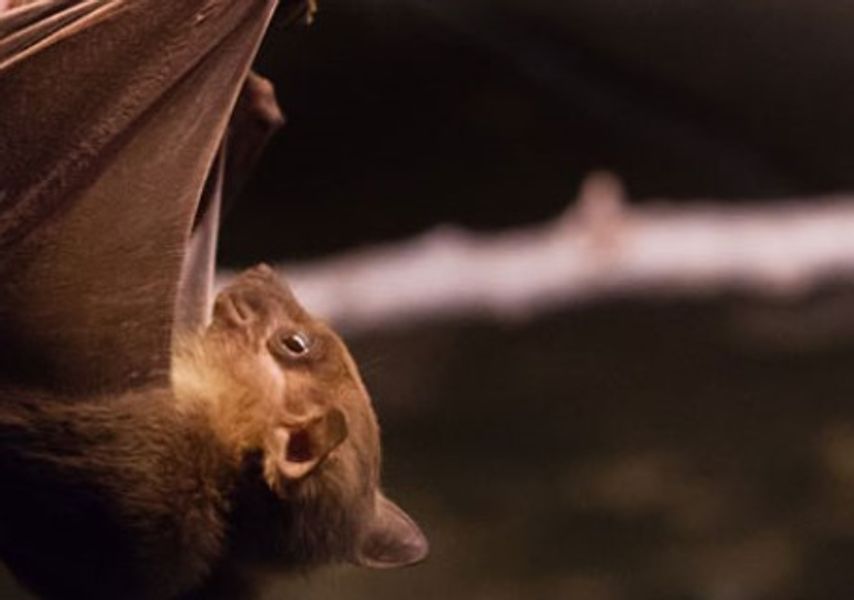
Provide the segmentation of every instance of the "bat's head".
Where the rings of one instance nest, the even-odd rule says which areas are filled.
[[[267,266],[247,270],[217,296],[212,322],[196,346],[194,363],[202,359],[213,372],[205,377],[220,389],[211,401],[211,415],[221,438],[242,456],[257,456],[266,489],[281,507],[281,533],[276,545],[286,550],[289,559],[307,563],[342,559],[372,567],[392,567],[413,564],[427,556],[428,542],[410,517],[382,494],[379,487],[380,463],[379,430],[371,402],[353,359],[341,339],[328,326],[306,313],[280,278]]]

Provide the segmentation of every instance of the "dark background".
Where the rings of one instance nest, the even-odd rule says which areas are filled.
[[[760,3],[737,0],[327,0],[312,27],[287,30],[281,18],[272,25],[257,70],[274,80],[290,123],[273,144],[243,204],[231,216],[224,241],[226,261],[240,264],[271,258],[270,252],[296,259],[375,240],[400,237],[437,223],[451,221],[482,228],[509,226],[554,215],[570,203],[583,176],[596,168],[612,169],[624,179],[632,198],[775,198],[848,189],[854,181],[854,138],[850,115],[854,101],[854,6],[842,0],[776,0]]]
[[[625,599],[848,599],[854,586],[854,385],[850,375],[854,352],[848,287],[830,284],[801,298],[772,299],[725,293],[697,298],[626,299],[559,309],[511,324],[486,318],[415,322],[349,336],[384,424],[388,491],[419,519],[434,545],[429,563],[395,574],[336,569],[277,586],[274,593],[307,598]],[[677,203],[758,201],[773,206],[779,199],[848,191],[854,181],[854,5],[843,1],[637,0],[327,0],[313,27],[286,30],[280,21],[270,31],[257,68],[275,81],[289,120],[224,229],[223,261],[235,267],[261,260],[303,260],[408,236],[446,222],[491,232],[549,219],[568,207],[586,173],[604,167],[620,175],[635,203],[663,197]]]

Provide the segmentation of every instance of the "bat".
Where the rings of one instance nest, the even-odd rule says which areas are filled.
[[[5,350],[0,360],[0,472],[9,486],[1,504],[0,553],[18,577],[45,597],[178,597],[237,564],[309,565],[339,559],[378,568],[411,564],[427,556],[427,542],[413,521],[379,491],[379,434],[367,394],[344,344],[300,307],[285,286],[266,269],[251,270],[212,302],[212,281],[218,220],[267,137],[282,121],[268,84],[248,71],[277,3],[273,0],[40,0],[0,12],[0,335]],[[282,7],[289,18],[311,15],[313,4],[299,2]],[[256,380],[241,377],[247,372],[267,373]],[[302,348],[312,359],[303,360],[294,355]]]

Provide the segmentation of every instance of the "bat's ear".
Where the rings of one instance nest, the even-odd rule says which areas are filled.
[[[347,438],[348,430],[346,418],[340,410],[332,408],[323,414],[303,424],[277,428],[272,441],[268,446],[265,462],[265,473],[268,483],[275,490],[283,494],[282,485],[299,481],[311,473],[336,448]]]
[[[387,569],[413,565],[425,559],[429,552],[429,543],[417,524],[396,504],[378,492],[376,498],[374,514],[363,535],[355,554],[353,562],[358,565],[373,568]]]

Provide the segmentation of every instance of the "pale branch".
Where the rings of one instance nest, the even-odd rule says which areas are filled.
[[[313,310],[348,330],[440,317],[491,315],[502,318],[524,317],[538,311],[616,296],[699,295],[736,291],[765,295],[797,295],[829,282],[854,282],[854,198],[844,196],[762,203],[717,204],[709,202],[648,202],[638,206],[625,203],[619,182],[607,173],[590,176],[573,208],[545,225],[486,235],[444,226],[409,241],[359,250],[308,263],[279,265],[299,296]],[[232,275],[220,272],[220,284]]]

